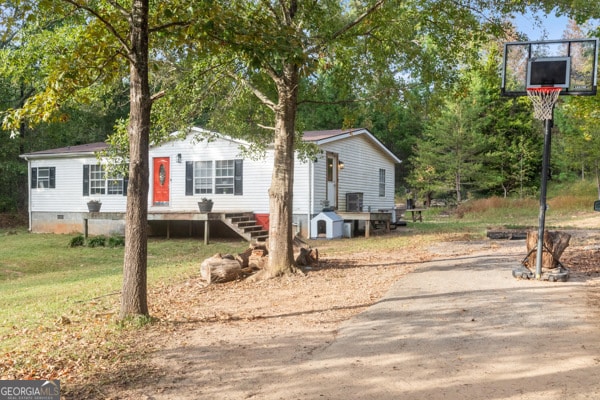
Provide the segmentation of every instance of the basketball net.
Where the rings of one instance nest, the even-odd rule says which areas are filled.
[[[541,120],[553,120],[553,109],[559,97],[561,91],[561,87],[540,87],[538,88],[527,88],[527,95],[532,101],[534,108],[534,118]]]

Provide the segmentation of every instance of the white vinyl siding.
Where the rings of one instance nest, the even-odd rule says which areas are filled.
[[[251,211],[261,214],[269,214],[269,205],[268,190],[270,186],[273,166],[273,160],[272,151],[266,151],[266,158],[260,159],[242,158],[240,151],[241,142],[225,138],[217,138],[209,142],[196,140],[191,134],[186,140],[169,142],[151,150],[151,156],[172,157],[171,168],[171,186],[172,200],[169,208],[174,211],[189,211],[198,209],[197,202],[204,197],[209,198],[214,201],[213,212],[229,211],[236,212]],[[212,162],[212,174],[211,193],[196,193],[195,171],[196,164],[203,161]],[[226,169],[230,170],[232,181],[228,183],[221,181],[219,185],[228,185],[234,189],[228,193],[215,193],[216,181],[215,165],[218,161],[226,162]],[[176,162],[177,154],[181,154],[181,163]],[[186,170],[191,163],[190,171]],[[187,175],[192,176],[189,182]],[[222,175],[218,178],[228,178]],[[150,205],[150,211],[154,206]]]
[[[102,211],[125,211],[126,199],[123,192],[124,181],[120,179],[110,180],[110,187],[107,180],[104,180],[105,193],[91,195],[88,188],[88,194],[83,194],[84,166],[96,165],[97,159],[91,154],[89,157],[70,157],[34,160],[30,161],[32,176],[34,169],[38,172],[40,168],[44,168],[51,165],[56,177],[54,190],[31,190],[30,211],[55,212],[59,214],[71,212],[87,212],[87,201],[93,198],[102,202]],[[120,195],[107,195],[107,190],[116,194],[120,192]]]
[[[346,193],[363,193],[363,208],[367,210],[392,209],[394,205],[394,161],[386,154],[373,144],[367,136],[361,134],[323,144],[319,147],[325,152],[337,153],[340,160],[344,161],[344,169],[339,170],[338,201],[338,209],[346,212]],[[321,156],[314,165],[315,199],[313,207],[313,213],[320,212],[320,201],[325,199],[327,172],[325,156]],[[385,177],[381,175],[380,170],[385,170]]]
[[[171,141],[150,149],[150,157],[170,157],[170,185],[171,199],[168,211],[197,211],[200,198],[207,197],[214,201],[213,212],[250,211],[260,214],[269,214],[269,197],[274,161],[273,149],[269,148],[262,159],[243,158],[240,151],[241,141],[219,137],[209,141],[198,140],[193,136],[199,131],[194,129],[187,139]],[[306,162],[296,159],[294,166],[293,215],[303,215],[318,213],[322,209],[321,200],[325,200],[327,177],[326,152],[337,153],[339,158],[346,166],[339,171],[338,210],[346,211],[346,193],[362,192],[364,206],[375,210],[392,208],[394,201],[394,160],[375,145],[367,135],[357,134],[351,137],[333,141],[320,145],[323,154],[314,161]],[[120,185],[121,180],[104,176],[105,194],[85,193],[82,187],[84,166],[98,165],[97,159],[91,154],[83,156],[66,155],[62,156],[53,155],[47,158],[30,159],[31,186],[34,182],[33,175],[40,168],[54,168],[56,189],[51,190],[31,188],[30,211],[65,213],[87,212],[86,202],[91,198],[102,201],[102,212],[126,212],[126,180]],[[195,193],[194,171],[197,163],[205,162],[210,166],[212,182],[206,180],[202,185],[212,188],[212,193]],[[234,185],[234,193],[215,193],[216,180],[215,164],[222,161],[219,186],[226,192]],[[378,176],[380,168],[385,170],[385,196],[380,198],[380,182]],[[192,170],[189,195],[187,195],[186,169],[189,163]],[[149,195],[148,211],[164,211],[165,207],[154,206]],[[149,193],[153,193],[153,165],[150,169]],[[101,192],[100,183],[96,188]],[[124,195],[116,195],[121,190]]]

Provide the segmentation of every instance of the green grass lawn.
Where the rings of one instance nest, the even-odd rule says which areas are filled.
[[[76,318],[86,313],[118,314],[118,304],[122,281],[123,247],[68,247],[73,235],[31,234],[23,230],[0,230],[0,341],[0,350],[5,351],[17,345],[20,339],[18,332],[27,332],[34,329],[51,329],[61,317]],[[483,239],[489,227],[515,228],[537,226],[539,209],[538,201],[534,199],[518,200],[492,198],[465,202],[456,210],[430,209],[423,212],[424,222],[408,222],[408,227],[400,227],[391,235],[337,240],[330,243],[315,241],[314,247],[327,246],[327,253],[364,252],[388,249],[400,250],[405,247],[423,245],[453,236],[460,239]],[[199,239],[153,239],[148,244],[148,283],[150,287],[159,283],[178,282],[198,273],[200,262],[216,253],[240,253],[248,247],[248,242],[214,242],[206,247]],[[546,226],[550,229],[554,225],[582,213],[593,215],[592,209],[595,193],[569,196],[559,195],[550,200]]]
[[[78,247],[72,248],[68,247],[71,235],[31,234],[23,230],[9,232],[0,232],[0,322],[0,338],[17,330],[28,330],[51,326],[63,316],[75,315],[92,299],[118,298],[122,281],[123,247]],[[148,247],[148,284],[179,281],[190,275],[198,274],[200,262],[216,253],[237,253],[247,248],[247,242],[228,242],[205,245],[198,239],[150,239]],[[3,340],[0,349],[15,345],[13,336],[13,340]]]

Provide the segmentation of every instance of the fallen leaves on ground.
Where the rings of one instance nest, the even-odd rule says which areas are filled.
[[[202,329],[206,331],[207,346],[216,346],[225,343],[233,344],[242,332],[276,336],[312,330],[333,335],[339,324],[370,306],[380,299],[393,283],[420,263],[431,259],[432,255],[426,251],[415,249],[400,251],[390,250],[339,255],[329,254],[326,249],[320,249],[321,261],[319,265],[305,270],[305,275],[292,275],[255,283],[240,281],[209,285],[200,279],[199,273],[180,283],[157,285],[149,289],[148,297],[153,323],[143,326],[121,326],[114,321],[118,312],[118,295],[83,303],[56,321],[34,328],[13,327],[13,332],[0,339],[15,341],[22,337],[22,344],[11,351],[0,355],[0,379],[60,379],[64,399],[96,399],[123,398],[120,391],[143,384],[148,378],[162,373],[148,361],[151,353],[168,345],[172,341],[184,342],[188,331]],[[600,250],[573,249],[564,254],[564,263],[575,275],[600,276]]]

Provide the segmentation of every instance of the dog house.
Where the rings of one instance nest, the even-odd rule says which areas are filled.
[[[339,215],[334,212],[328,211],[324,211],[315,216],[311,221],[311,238],[322,238],[333,239],[342,237],[343,219]]]

